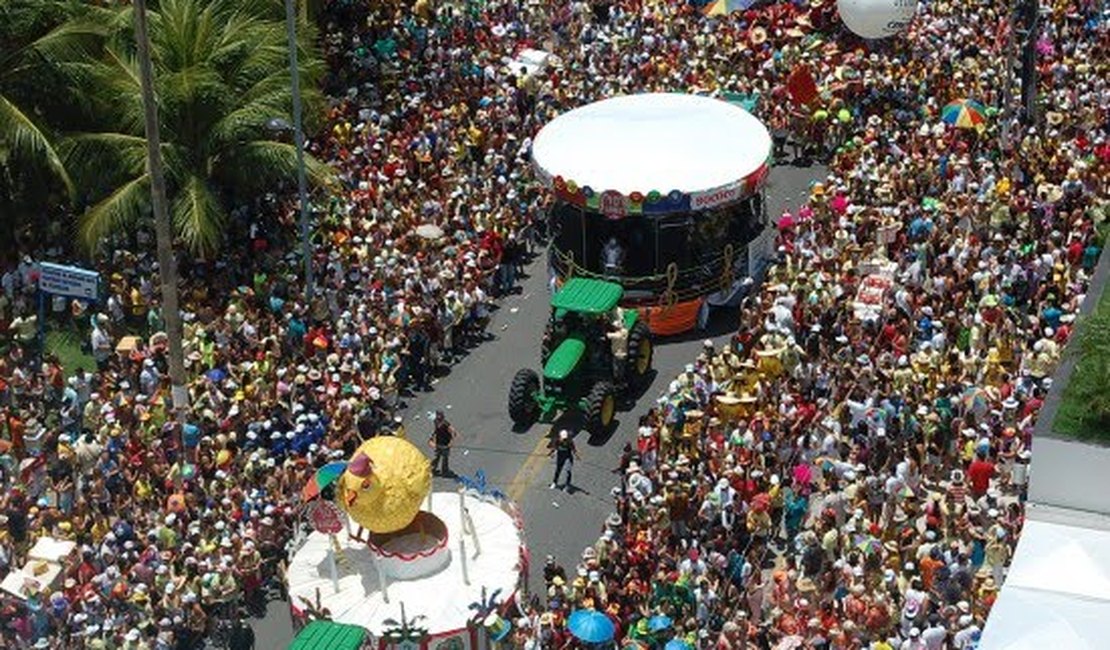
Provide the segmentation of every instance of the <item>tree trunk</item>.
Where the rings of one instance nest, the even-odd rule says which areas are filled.
[[[179,281],[173,247],[173,236],[167,210],[166,187],[160,149],[160,134],[153,85],[153,75],[145,0],[134,0],[137,51],[138,50],[145,122],[148,171],[150,175],[152,200],[160,275],[163,313],[169,345],[169,373],[171,381],[174,416],[179,428],[185,424],[189,406],[189,397],[186,383],[183,354],[183,332],[178,293]]]

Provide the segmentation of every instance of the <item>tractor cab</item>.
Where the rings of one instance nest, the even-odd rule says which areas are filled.
[[[542,377],[530,369],[518,370],[510,389],[509,410],[515,423],[524,424],[539,419],[550,420],[558,410],[577,404],[586,414],[587,427],[597,431],[607,428],[613,419],[617,394],[638,385],[651,368],[652,346],[648,330],[635,311],[620,309],[618,305],[623,295],[623,288],[616,283],[584,278],[571,278],[551,299],[551,313],[541,344]]]

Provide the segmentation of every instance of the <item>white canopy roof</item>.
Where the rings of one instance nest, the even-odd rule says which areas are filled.
[[[986,623],[978,650],[1040,650],[1053,647],[1071,650],[1093,650],[1106,647],[1110,632],[1110,531],[1027,519],[1003,587]]]
[[[532,146],[533,162],[540,174],[548,180],[558,176],[599,193],[614,190],[625,195],[655,191],[665,194],[675,190],[688,194],[700,193],[737,183],[757,171],[767,160],[771,150],[771,135],[760,121],[742,108],[720,100],[688,94],[655,93],[624,96],[598,101],[563,114],[546,125],[537,135]]]

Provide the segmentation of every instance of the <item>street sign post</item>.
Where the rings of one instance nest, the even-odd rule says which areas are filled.
[[[40,264],[39,290],[48,294],[82,299],[92,301],[97,300],[99,288],[99,272],[72,266],[44,262]]]
[[[94,302],[99,299],[99,273],[92,270],[46,262],[41,262],[39,266],[38,293],[38,354],[42,355],[45,350],[46,316],[46,300],[48,295],[63,296]]]

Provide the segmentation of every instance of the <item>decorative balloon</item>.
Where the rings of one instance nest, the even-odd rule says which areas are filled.
[[[846,27],[854,33],[864,38],[877,39],[892,36],[904,30],[912,20],[916,12],[917,0],[838,0],[837,5],[840,16]]]

